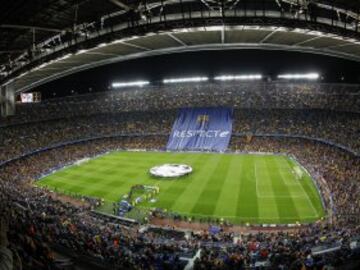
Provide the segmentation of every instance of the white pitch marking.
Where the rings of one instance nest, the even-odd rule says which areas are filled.
[[[258,187],[257,174],[256,162],[254,159],[254,172],[255,176],[256,190],[256,194],[259,199],[260,195],[259,197]]]
[[[271,220],[275,218],[270,218],[263,217],[265,218],[254,217],[250,216],[252,217],[246,216],[247,217],[237,216],[227,216],[219,215],[219,217],[226,218],[236,218],[247,219],[245,218],[252,219],[260,219]],[[194,213],[186,212],[181,212],[174,210],[172,210],[172,212],[183,215],[195,216],[208,217],[212,215],[206,215]],[[302,215],[302,218],[314,218],[319,216],[317,215],[305,215],[307,216]],[[296,219],[292,216],[293,217],[288,216],[284,216],[286,217],[281,217],[281,219]]]
[[[308,202],[310,205],[313,211],[316,215],[317,216],[318,216],[318,212],[315,208],[308,194],[300,183],[301,182],[296,182],[301,188],[304,194],[306,195]],[[286,165],[291,169],[290,165],[286,162]],[[281,176],[283,179],[282,175]]]

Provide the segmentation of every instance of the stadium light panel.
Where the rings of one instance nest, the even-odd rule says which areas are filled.
[[[164,79],[163,82],[164,84],[171,83],[177,83],[194,82],[199,82],[208,81],[209,78],[207,77],[188,77],[184,78],[174,78]]]
[[[319,79],[320,75],[317,73],[308,73],[306,74],[281,74],[277,76],[279,80],[280,79],[286,79],[293,80],[291,79],[298,80],[296,79],[309,80],[315,80]]]
[[[220,81],[224,81],[241,80],[260,80],[262,79],[262,75],[258,74],[254,74],[250,75],[227,75],[217,76],[213,79],[215,80]]]
[[[112,87],[115,88],[128,87],[132,87],[136,86],[141,87],[149,84],[151,82],[147,81],[134,81],[130,82],[116,82],[112,83]]]

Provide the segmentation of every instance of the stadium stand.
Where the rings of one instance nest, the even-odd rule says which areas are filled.
[[[201,258],[195,262],[195,269],[208,269],[214,267],[237,269],[246,265],[253,266],[263,261],[272,266],[288,268],[293,265],[338,265],[356,255],[350,244],[359,233],[358,223],[359,185],[359,160],[346,152],[321,143],[301,139],[257,138],[248,144],[237,144],[242,138],[233,138],[232,147],[238,149],[240,145],[247,151],[279,151],[294,154],[311,169],[326,178],[332,192],[336,209],[336,217],[332,224],[326,223],[315,224],[303,229],[298,229],[290,233],[282,233],[241,235],[237,244],[233,244],[233,237],[226,234],[215,241],[205,234],[173,243],[165,233],[164,239],[158,236],[154,238],[152,233],[139,233],[136,225],[130,228],[106,222],[101,218],[89,215],[89,211],[97,202],[87,200],[87,204],[75,206],[55,197],[51,192],[31,187],[26,183],[58,166],[63,166],[74,160],[94,155],[107,150],[125,148],[162,148],[165,143],[165,137],[160,141],[157,136],[151,138],[103,139],[66,146],[46,151],[8,163],[0,168],[2,201],[17,207],[2,207],[2,216],[11,216],[11,228],[9,239],[24,262],[28,263],[29,269],[42,269],[46,265],[55,264],[50,248],[54,243],[76,251],[80,254],[97,258],[98,261],[117,266],[144,269],[155,267],[169,267],[184,266],[179,259],[183,253],[195,252],[198,247],[203,247]],[[315,256],[310,253],[310,248],[321,246],[324,250],[329,247],[341,247],[337,252],[338,256],[331,255],[332,260],[325,259],[328,254]],[[228,247],[219,251],[219,243]],[[334,162],[340,167],[333,167]],[[18,171],[15,177],[13,171]]]
[[[281,232],[241,234],[227,233],[227,227],[215,238],[204,232],[185,238],[183,234],[152,230],[141,232],[138,225],[127,225],[92,214],[91,210],[101,202],[84,196],[80,204],[69,201],[45,189],[35,188],[29,184],[42,175],[81,159],[116,149],[164,149],[176,112],[175,107],[182,105],[205,105],[206,98],[195,104],[186,92],[183,97],[177,96],[178,103],[171,105],[171,98],[157,99],[153,97],[132,100],[122,107],[123,98],[107,98],[114,93],[100,94],[65,98],[31,105],[21,105],[19,109],[20,114],[8,120],[1,128],[0,180],[1,190],[1,217],[9,216],[10,229],[8,236],[12,252],[25,269],[60,269],[63,262],[56,259],[54,250],[76,251],[73,261],[93,261],[94,265],[111,267],[137,269],[182,269],[187,262],[184,258],[190,258],[201,248],[201,253],[194,262],[194,269],[237,269],[263,267],[271,269],[320,269],[324,266],[339,266],[350,262],[358,256],[360,188],[359,132],[360,119],[355,105],[356,99],[348,97],[351,107],[341,107],[331,101],[331,95],[320,95],[322,99],[315,102],[313,95],[310,99],[313,103],[306,108],[281,108],[275,104],[290,103],[277,99],[274,106],[257,96],[256,102],[268,104],[270,108],[236,109],[234,113],[234,131],[229,150],[248,152],[280,152],[295,156],[317,179],[325,179],[330,192],[325,203],[333,214],[331,219],[305,227]],[[115,113],[109,113],[114,107],[123,109]],[[233,100],[235,107],[241,107],[237,101]],[[216,104],[208,100],[210,106]],[[144,104],[154,104],[144,108]],[[345,90],[343,100],[347,99]]]
[[[134,269],[165,270],[169,269],[222,270],[305,270],[360,269],[360,85],[344,83],[360,83],[356,70],[343,72],[341,65],[337,65],[334,78],[319,73],[315,81],[290,81],[279,78],[273,64],[261,58],[259,51],[291,55],[315,55],[327,63],[341,61],[349,69],[357,67],[360,60],[360,1],[338,0],[146,0],[142,1],[118,0],[13,0],[1,1],[0,20],[0,270],[51,270]],[[179,108],[229,107],[232,130],[228,153],[271,153],[298,161],[310,175],[315,184],[314,189],[326,212],[326,216],[312,223],[276,224],[234,223],[214,217],[194,217],[161,209],[151,209],[146,217],[147,222],[116,216],[116,202],[112,203],[114,215],[97,211],[106,204],[103,199],[41,187],[35,183],[40,178],[85,159],[89,160],[112,151],[165,151]],[[270,66],[271,71],[255,81],[221,81],[215,79],[215,73],[238,68],[234,66],[208,72],[209,78],[200,83],[167,84],[163,81],[150,81],[148,86],[116,89],[106,75],[95,79],[84,76],[85,72],[103,69],[104,74],[110,70],[130,80],[131,75],[113,67],[117,64],[174,54],[182,56],[188,53],[225,52],[254,51],[259,58],[249,60]],[[36,90],[31,100],[35,103],[16,103],[17,95]],[[84,77],[81,87],[72,82],[63,87],[74,76]],[[258,70],[254,65],[244,65],[239,70]],[[296,70],[298,63],[289,59],[289,69]],[[189,70],[176,63],[183,75]],[[257,176],[251,179],[254,184],[257,198]],[[51,83],[59,83],[61,90],[51,87]],[[140,207],[135,215],[143,216]],[[44,92],[47,98],[39,102]]]
[[[173,109],[187,107],[212,106],[229,106],[234,108],[269,109],[314,109],[360,112],[360,102],[359,89],[356,85],[338,84],[304,83],[253,83],[243,82],[239,84],[231,82],[226,82],[219,84],[215,83],[182,85],[148,87],[140,89],[122,89],[122,91],[110,91],[91,94],[49,99],[37,104],[18,104],[17,109],[17,115],[7,118],[7,124],[33,121],[35,116],[43,120],[73,116],[87,115],[103,113],[114,113],[130,111],[154,111],[160,108]]]
[[[76,117],[70,115],[66,118],[49,120],[35,123],[29,123],[0,127],[1,132],[0,137],[2,150],[0,154],[0,161],[4,161],[15,157],[44,147],[87,138],[93,138],[106,136],[159,134],[166,135],[170,133],[172,123],[177,115],[175,110],[167,111],[152,111],[144,115],[140,112],[111,114],[104,114]],[[352,113],[310,110],[234,110],[234,134],[300,136],[322,140],[347,148],[355,153],[360,151],[360,143],[357,139],[359,135],[359,117],[357,113]]]

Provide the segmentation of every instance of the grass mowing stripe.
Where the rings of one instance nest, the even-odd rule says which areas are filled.
[[[275,196],[275,200],[278,205],[279,221],[286,223],[287,220],[281,218],[284,217],[294,216],[295,220],[298,221],[300,217],[297,212],[295,204],[288,189],[281,176],[276,162],[275,163],[274,159],[279,158],[277,156],[266,158],[266,166],[272,179],[271,183]]]
[[[316,213],[317,217],[322,217],[325,215],[323,207],[321,203],[321,198],[316,186],[311,178],[311,177],[305,170],[304,172],[303,181],[299,182],[302,188],[306,193],[312,208],[313,208]],[[303,171],[304,169],[297,162],[293,160],[287,159],[286,161],[289,166],[293,165],[294,166],[300,166]]]
[[[186,189],[188,185],[192,180],[192,174],[183,178],[175,180],[170,180],[170,183],[165,189],[161,189],[157,205],[158,207],[162,207],[166,209],[171,209],[176,202],[179,197],[183,194]],[[187,163],[191,164],[194,170],[199,170],[201,163],[207,160],[208,157],[202,158],[201,154],[194,156],[182,156],[184,157],[176,162],[183,163]],[[159,180],[162,181],[164,180]]]
[[[221,157],[214,155],[210,155],[204,162],[203,166],[197,171],[198,177],[189,182],[184,191],[177,199],[176,203],[174,205],[175,209],[180,212],[187,212],[193,215],[198,213],[193,211],[194,206],[197,202],[200,195],[202,191],[205,187],[209,178],[212,174],[218,163]],[[194,177],[194,175],[191,176]]]
[[[90,196],[94,196],[98,198],[102,198],[107,194],[103,191],[108,189],[107,193],[111,193],[114,187],[113,184],[117,190],[120,186],[124,184],[125,183],[121,181],[117,181],[111,177],[104,177],[104,175],[100,173],[85,174],[85,172],[80,178],[77,172],[76,176],[72,176],[70,173],[69,176],[70,177],[79,177],[79,179],[78,182],[83,184],[83,193]],[[117,174],[116,173],[117,177],[121,177],[121,174]],[[84,171],[86,170],[86,167],[83,167]],[[89,179],[91,184],[90,186],[89,181]]]
[[[221,204],[221,201],[218,201],[223,186],[227,175],[230,164],[230,157],[226,156],[222,156],[217,165],[215,169],[213,174],[209,177],[207,183],[205,187],[201,193],[196,204],[195,205],[192,210],[193,213],[202,213],[206,215],[212,216],[214,214],[217,204]]]
[[[240,186],[239,176],[241,173],[241,162],[239,162],[239,156],[234,155],[230,159],[230,163],[225,177],[224,182],[221,188],[221,192],[213,215],[220,216],[231,216],[236,217],[236,212],[238,200],[238,190]]]
[[[237,216],[241,217],[244,222],[251,222],[249,223],[257,222],[259,217],[258,200],[256,191],[256,187],[254,165],[254,155],[246,155],[243,161],[243,166],[244,170],[241,179],[241,183],[239,196],[241,199],[240,204],[238,204],[237,212]]]
[[[317,193],[313,194],[311,194],[310,190],[306,190],[304,187],[304,184],[310,184],[313,188],[316,193],[315,186],[312,181],[310,176],[307,173],[298,163],[288,159],[285,159],[285,162],[290,170],[294,167],[299,167],[304,173],[301,180],[298,181],[300,189],[302,190],[308,202],[309,206],[311,209],[314,215],[318,216],[319,213],[318,212],[314,205],[312,198],[315,194],[317,198],[320,199]]]
[[[157,202],[153,203],[149,201],[141,203],[138,207],[157,207],[166,209],[189,216],[193,216],[218,218],[223,217],[234,223],[246,222],[255,223],[277,223],[282,222],[293,223],[299,219],[300,213],[302,220],[315,221],[314,217],[305,217],[305,213],[298,210],[300,206],[293,207],[294,213],[289,207],[289,203],[286,199],[294,199],[293,204],[309,205],[300,195],[304,191],[289,177],[295,177],[292,172],[292,166],[288,164],[289,158],[281,157],[286,165],[277,161],[279,172],[276,173],[276,162],[272,160],[280,156],[248,155],[209,153],[180,153],[158,152],[127,152],[121,151],[108,154],[91,160],[83,164],[66,168],[53,174],[39,181],[37,185],[54,187],[61,190],[99,197],[103,197],[108,202],[120,200],[122,195],[129,192],[130,188],[136,184],[160,186],[160,193],[156,196]],[[193,173],[179,180],[172,180],[156,179],[148,174],[150,167],[165,163],[185,163],[193,167]],[[317,207],[322,207],[310,178],[302,182],[304,189]],[[283,181],[281,181],[279,174],[283,176]],[[281,218],[276,217],[282,212]],[[109,209],[103,211],[111,211],[111,204]],[[289,198],[289,188],[291,197]]]
[[[312,216],[317,217],[317,212],[310,201],[306,192],[301,186],[301,182],[306,181],[306,179],[300,179],[293,173],[289,173],[293,171],[295,167],[289,167],[287,160],[283,157],[280,159],[276,159],[277,165],[278,167],[282,166],[282,170],[279,170],[281,176],[283,180],[287,185],[289,191],[292,197],[295,202],[295,206],[299,215],[301,221],[303,217]],[[288,174],[284,174],[284,169],[287,173]],[[296,168],[300,167],[294,164]]]
[[[266,164],[266,158],[258,158],[254,160],[255,177],[257,185],[257,190],[259,209],[259,217],[260,221],[264,220],[264,222],[272,222],[274,223],[279,222],[279,214],[278,205],[275,200],[275,195],[272,186],[272,180],[267,169]]]
[[[241,155],[240,158],[238,158],[236,159],[238,164],[237,165],[237,173],[236,178],[238,183],[237,188],[237,193],[236,208],[235,213],[238,218],[237,222],[243,222],[248,220],[243,220],[241,216],[240,217],[242,203],[243,199],[241,195],[241,184],[243,180],[243,160],[241,163]],[[235,192],[235,189],[234,190]]]

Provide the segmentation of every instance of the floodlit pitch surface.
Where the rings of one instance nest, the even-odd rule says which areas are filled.
[[[146,202],[139,205],[143,207],[157,207],[192,217],[203,217],[222,218],[238,224],[242,223],[261,224],[283,224],[301,222],[313,222],[324,216],[324,212],[318,192],[311,178],[297,162],[285,156],[273,155],[194,153],[136,152],[113,152],[79,165],[75,165],[56,172],[40,180],[37,185],[45,186],[63,192],[71,192],[105,199],[107,202],[120,200],[121,196],[129,192],[131,186],[138,184],[155,185],[161,187],[155,203]],[[165,163],[183,163],[192,166],[194,171],[191,175],[174,180],[163,180],[152,177],[148,172],[151,167]],[[303,173],[303,177],[299,177],[299,171]]]

